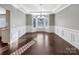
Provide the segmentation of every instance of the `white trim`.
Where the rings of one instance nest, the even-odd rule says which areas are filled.
[[[54,12],[55,14],[63,10],[64,9],[71,5],[71,4],[60,4],[56,8],[54,8],[54,10],[51,11],[51,13],[48,13],[48,14],[53,14]],[[11,4],[14,7],[23,12],[23,13],[25,13],[25,14],[34,14],[27,9],[27,10],[24,7],[23,5],[20,5],[20,6],[16,4]],[[64,6],[63,6],[64,5]],[[63,6],[63,7],[62,6]]]
[[[79,49],[79,30],[69,29],[70,28],[65,28],[61,26],[56,26],[54,27],[55,29],[55,33],[62,38],[74,46]]]
[[[52,13],[49,14],[55,14],[63,10],[71,5],[72,4],[66,4],[64,7],[62,3],[61,5],[57,5],[59,6],[55,8],[52,12]],[[61,7],[62,5],[63,7]]]
[[[59,10],[54,13],[57,13],[70,6],[72,4],[68,4],[62,7],[61,6],[63,5],[59,6],[58,8]],[[60,8],[60,7],[61,7],[61,8]]]
[[[23,5],[20,5],[20,6],[16,4],[11,4],[13,7],[21,11],[25,14],[28,13],[26,14],[30,14],[29,10],[26,11],[26,10]]]
[[[10,37],[10,43],[9,44],[13,43],[14,42],[20,38],[18,37],[20,37],[26,33],[27,32],[26,28],[27,30],[26,26],[16,26],[18,27],[13,27],[11,28]]]
[[[59,9],[59,8],[63,5],[61,4],[59,5],[55,8],[53,8],[55,9],[51,11],[54,12]]]

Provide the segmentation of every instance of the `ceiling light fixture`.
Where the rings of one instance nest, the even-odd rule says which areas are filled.
[[[40,21],[44,19],[44,16],[42,14],[42,4],[40,4],[40,11],[41,9],[40,14],[37,18],[39,19],[37,20],[41,20]]]

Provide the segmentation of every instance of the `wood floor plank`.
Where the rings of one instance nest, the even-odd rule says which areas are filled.
[[[36,35],[36,36],[32,38],[35,40],[36,40],[36,44],[35,44],[21,55],[75,55],[79,54],[79,50],[64,40],[54,33],[38,32],[34,33],[29,35]]]
[[[19,39],[18,44],[18,48],[13,51],[15,51],[28,43],[29,41],[34,40],[35,41],[34,45],[33,45],[22,53],[21,55],[79,55],[79,50],[75,47],[73,46],[69,43],[54,33],[42,32],[33,32],[31,33],[27,33],[21,37]],[[3,53],[2,54],[8,55],[14,52],[10,50],[7,50],[9,51],[6,51]],[[20,54],[20,51],[19,52]]]

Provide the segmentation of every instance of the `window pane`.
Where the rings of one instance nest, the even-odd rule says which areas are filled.
[[[38,18],[38,16],[33,16],[32,20],[32,24],[35,29],[35,27],[39,28],[43,28],[48,27],[48,16],[43,16],[43,18]]]
[[[34,17],[32,21],[33,21],[33,25],[32,23],[33,27],[36,27],[36,19]]]

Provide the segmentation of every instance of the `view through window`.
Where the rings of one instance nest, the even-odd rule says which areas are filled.
[[[48,26],[48,15],[44,15],[40,16],[42,17],[41,19],[39,15],[34,15],[36,16],[32,16],[32,24],[33,28],[47,28]]]

